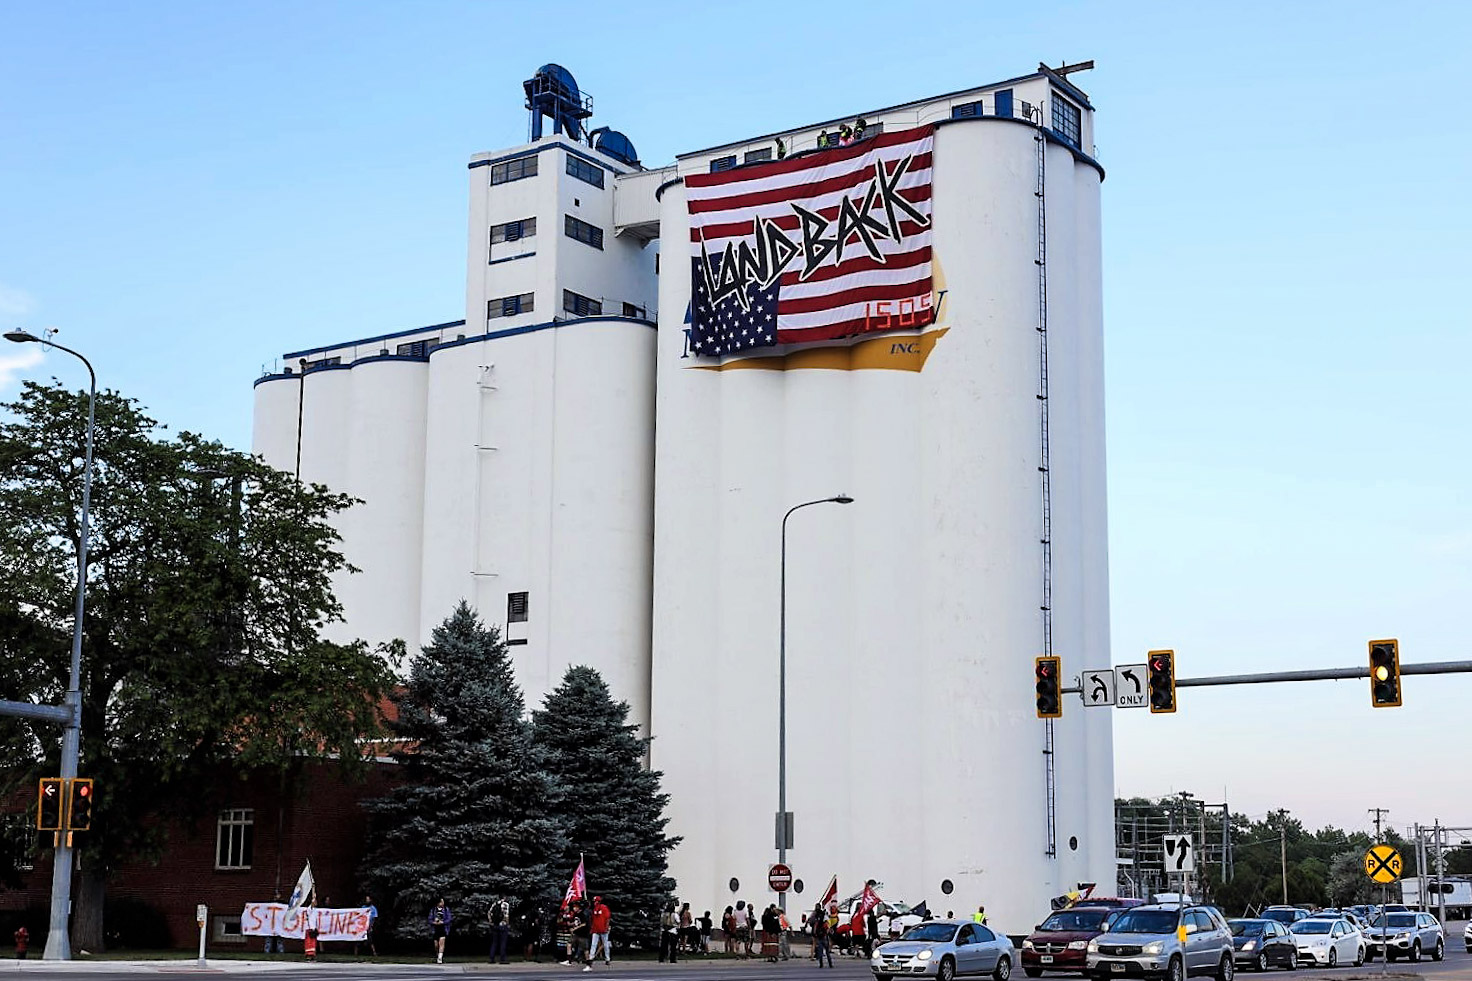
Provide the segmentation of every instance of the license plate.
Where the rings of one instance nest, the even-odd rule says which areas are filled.
[[[1052,964],[1054,959],[1052,955],[1041,955],[1039,959],[1041,963],[1048,964]]]
[[[1126,965],[1122,963],[1114,963],[1109,966],[1112,973],[1124,973],[1126,969]]]

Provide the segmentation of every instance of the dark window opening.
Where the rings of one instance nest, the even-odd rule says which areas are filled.
[[[647,319],[645,308],[625,301],[622,305],[623,312],[623,316],[632,318]]]
[[[762,149],[747,151],[744,155],[743,162],[748,164],[758,162],[767,161],[772,159],[772,148],[764,148]]]
[[[1081,148],[1081,110],[1070,102],[1055,95],[1052,102],[1052,131],[1070,145],[1076,148]]]
[[[598,249],[603,250],[603,229],[583,221],[571,215],[565,215],[565,234],[569,237]]]
[[[514,241],[535,236],[536,232],[536,217],[523,219],[492,225],[490,232],[490,241],[492,245]]]
[[[953,107],[952,114],[952,118],[958,119],[965,118],[974,118],[984,115],[984,105],[979,99],[978,101],[957,105]]]
[[[569,155],[567,159],[566,171],[569,175],[602,189],[605,185],[605,178],[603,169],[580,158]]]
[[[526,293],[499,298],[488,300],[487,319],[513,316],[534,311],[534,293]]]
[[[602,305],[600,301],[592,299],[569,290],[563,290],[563,307],[564,311],[579,317],[588,316],[602,315]]]
[[[529,593],[525,591],[508,593],[507,602],[507,623],[513,623],[528,622],[528,601]]]
[[[731,169],[736,165],[736,157],[733,155],[713,159],[710,164],[710,173],[719,172]]]
[[[491,165],[490,184],[495,185],[536,176],[538,172],[538,159],[536,155],[531,155]]]

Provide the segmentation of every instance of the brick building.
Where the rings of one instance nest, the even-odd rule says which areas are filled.
[[[217,950],[263,950],[262,939],[240,936],[240,915],[245,903],[288,897],[305,863],[310,859],[316,880],[319,905],[355,906],[364,895],[357,873],[364,846],[366,815],[359,803],[384,793],[391,763],[372,763],[364,781],[347,781],[334,761],[305,761],[284,793],[279,774],[222,775],[217,809],[191,826],[170,826],[164,851],[156,863],[141,861],[115,870],[108,883],[105,929],[109,948],[192,947],[197,944],[196,905],[209,906],[208,946]],[[15,881],[0,886],[0,935],[6,937],[23,921],[30,931],[33,950],[44,947],[49,915],[52,868],[49,846],[29,859],[19,858]],[[7,841],[14,843],[27,833],[25,807],[34,801],[26,793],[6,806]]]

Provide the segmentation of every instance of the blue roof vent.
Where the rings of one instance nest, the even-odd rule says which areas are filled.
[[[534,77],[523,83],[526,100],[525,106],[532,113],[531,124],[533,142],[542,138],[542,116],[552,118],[554,134],[565,132],[575,140],[582,140],[582,121],[592,116],[592,97],[579,91],[576,81],[568,70],[559,65],[549,63],[538,69]]]
[[[637,151],[629,138],[620,132],[612,130],[607,127],[601,127],[590,132],[589,136],[592,146],[606,155],[634,167],[640,166]]]

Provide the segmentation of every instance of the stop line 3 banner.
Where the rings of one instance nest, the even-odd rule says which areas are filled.
[[[300,908],[290,911],[285,903],[247,903],[244,908],[241,919],[241,934],[248,936],[275,936],[302,939],[309,924],[315,922],[319,940],[364,940],[369,927],[369,908]]]

